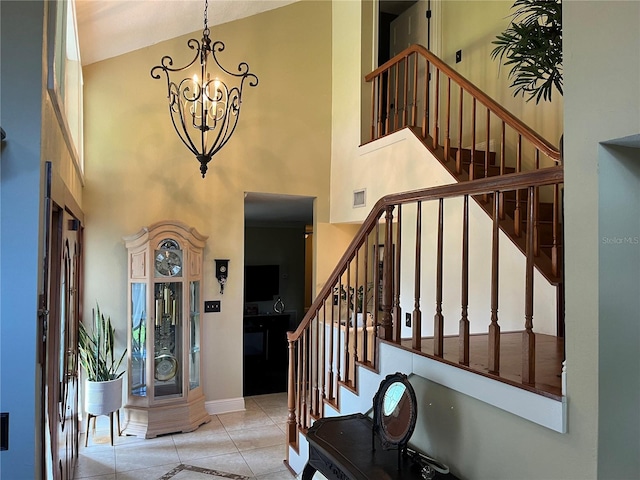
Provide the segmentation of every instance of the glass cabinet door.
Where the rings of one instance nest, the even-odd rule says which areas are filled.
[[[192,390],[198,387],[200,383],[200,281],[193,281],[189,283],[190,293],[189,297],[190,301],[190,339],[189,346],[190,350],[189,361],[189,389]]]
[[[182,396],[182,328],[182,282],[172,282],[170,283],[156,283],[154,289],[155,307],[154,330],[154,398]]]
[[[130,373],[131,395],[143,397],[147,395],[146,368],[146,337],[147,318],[146,307],[146,283],[131,283],[131,336],[129,350],[131,353],[131,369]]]

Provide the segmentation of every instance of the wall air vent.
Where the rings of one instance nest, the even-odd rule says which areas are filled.
[[[366,204],[366,189],[360,189],[362,190],[358,190],[354,191],[353,198],[353,206],[354,208],[359,207],[364,207]]]

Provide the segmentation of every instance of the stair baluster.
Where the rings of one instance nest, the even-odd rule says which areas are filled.
[[[415,260],[414,300],[414,308],[412,316],[412,348],[419,351],[422,349],[421,340],[422,342],[421,327],[420,294],[421,272],[421,242],[422,206],[422,202],[418,201],[417,203],[416,224],[416,237]]]
[[[470,346],[469,341],[470,327],[468,315],[468,296],[469,274],[469,196],[464,194],[463,215],[462,250],[461,303],[461,319],[459,323],[459,363],[463,365],[469,365]]]
[[[444,357],[444,318],[442,312],[442,299],[443,277],[443,245],[444,223],[444,199],[439,199],[438,221],[437,244],[437,250],[436,259],[437,263],[436,270],[436,312],[434,316],[434,355],[440,357]]]
[[[489,372],[497,374],[500,370],[500,327],[498,323],[498,304],[499,266],[499,236],[500,232],[499,225],[499,192],[494,192],[493,223],[492,246],[491,292],[491,322],[489,326],[488,351],[489,365]]]

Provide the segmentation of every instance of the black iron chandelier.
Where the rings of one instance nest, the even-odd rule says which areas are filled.
[[[192,61],[182,68],[173,68],[173,59],[169,56],[163,56],[161,63],[150,70],[153,79],[161,79],[161,70],[166,75],[170,115],[175,131],[185,145],[196,157],[200,164],[200,171],[204,178],[213,155],[227,143],[234,132],[239,119],[243,88],[246,81],[252,88],[258,85],[258,77],[249,71],[249,65],[242,61],[238,66],[238,74],[223,68],[216,55],[226,47],[222,41],[211,42],[207,20],[208,0],[205,0],[203,37],[201,43],[194,39],[189,39],[187,43],[188,47],[197,51]],[[170,79],[170,73],[189,71],[189,76],[176,83]],[[199,61],[199,71],[196,63]]]

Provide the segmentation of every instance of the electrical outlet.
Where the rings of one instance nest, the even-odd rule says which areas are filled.
[[[460,63],[462,59],[462,50],[459,50],[456,52],[455,63]]]
[[[411,327],[411,315],[410,313],[406,313],[405,316],[405,324],[407,327]]]
[[[205,301],[204,304],[204,312],[207,313],[216,312],[220,312],[221,310],[221,302],[219,301]]]

